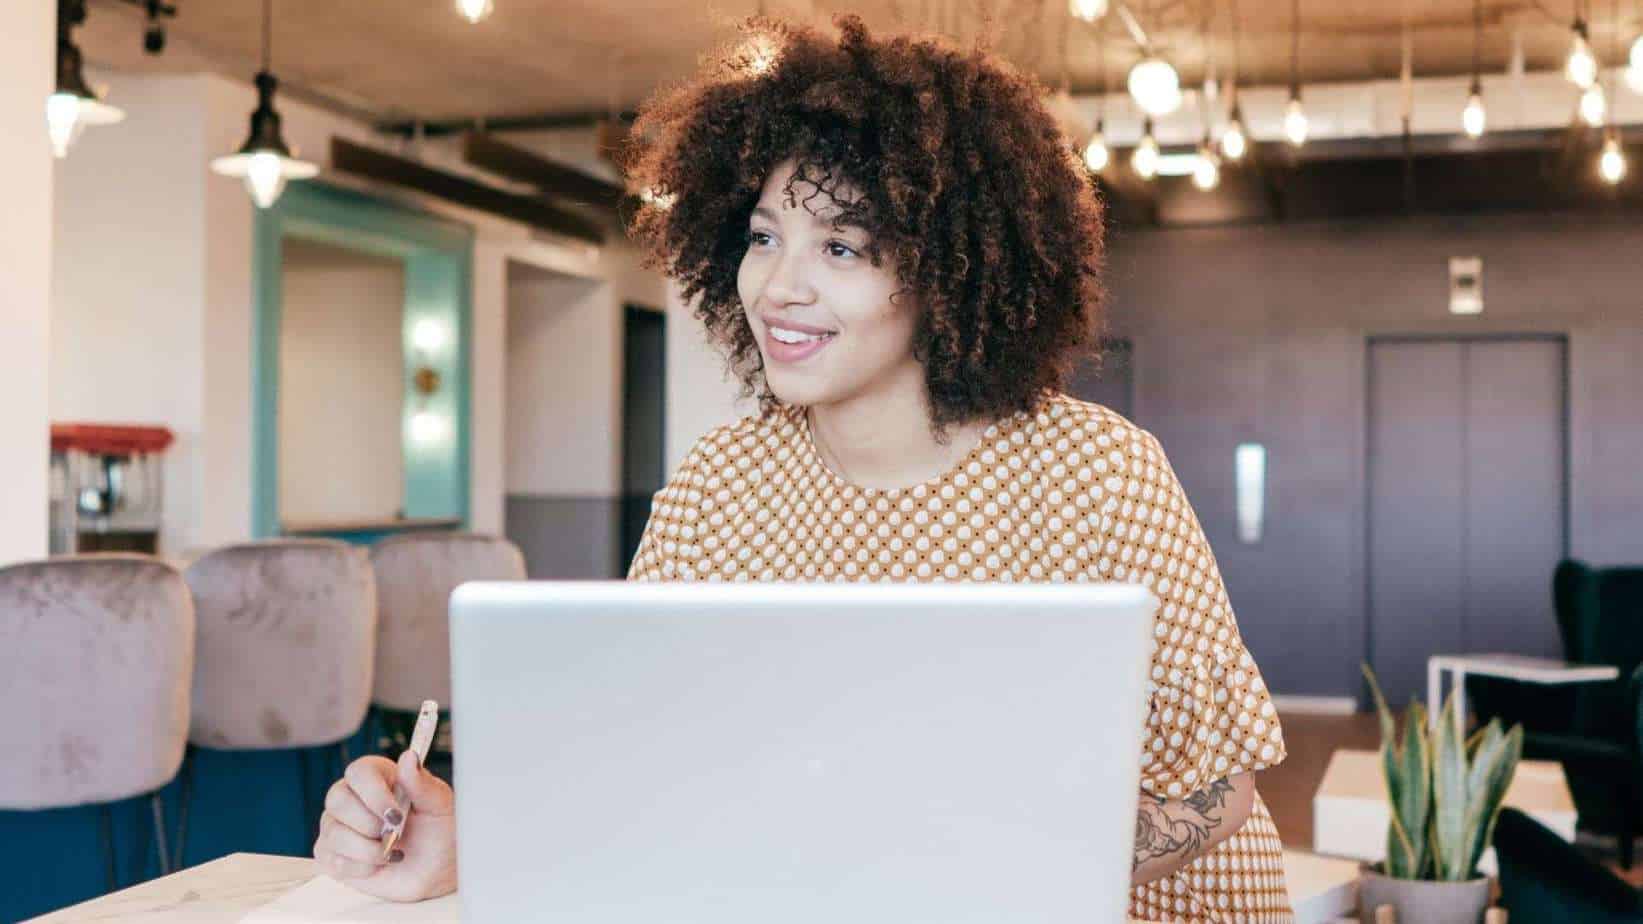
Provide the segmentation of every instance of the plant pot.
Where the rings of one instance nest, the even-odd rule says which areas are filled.
[[[1396,910],[1398,924],[1480,924],[1491,900],[1491,880],[1487,877],[1458,882],[1407,880],[1388,877],[1371,867],[1365,867],[1359,883],[1359,918],[1362,924],[1374,924],[1374,911],[1382,905],[1392,905]]]

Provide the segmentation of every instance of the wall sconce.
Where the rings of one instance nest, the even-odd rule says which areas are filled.
[[[1263,526],[1266,461],[1266,451],[1263,445],[1256,443],[1245,443],[1237,446],[1235,452],[1236,500],[1239,537],[1242,542],[1252,544],[1260,541]]]
[[[410,423],[410,436],[413,442],[424,445],[442,442],[449,432],[445,416],[428,408],[429,401],[439,391],[443,376],[433,367],[430,354],[437,352],[446,343],[446,326],[437,320],[421,320],[412,327],[412,345],[418,355],[418,364],[412,376],[413,389],[418,396],[419,409],[412,417]]]

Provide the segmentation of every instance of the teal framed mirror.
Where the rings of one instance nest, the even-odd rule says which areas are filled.
[[[467,526],[470,506],[471,400],[471,291],[473,231],[458,222],[359,192],[312,182],[292,184],[273,208],[257,211],[254,228],[252,383],[252,528],[254,537],[265,538],[289,533],[281,517],[281,355],[285,250],[289,241],[331,246],[403,263],[403,310],[398,322],[403,356],[399,430],[403,488],[397,516],[379,522],[337,523],[335,529],[299,531],[367,542],[398,529],[395,523]]]

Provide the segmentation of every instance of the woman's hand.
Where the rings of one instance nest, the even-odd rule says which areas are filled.
[[[364,893],[392,901],[417,901],[449,894],[457,888],[457,873],[454,795],[450,787],[420,766],[414,753],[406,751],[396,765],[382,756],[367,756],[354,761],[328,792],[313,855],[325,873]],[[382,833],[401,820],[392,792],[396,779],[411,802],[402,835],[390,857],[382,858]]]

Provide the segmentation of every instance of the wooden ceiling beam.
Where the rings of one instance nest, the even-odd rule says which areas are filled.
[[[606,230],[599,222],[556,205],[542,198],[519,195],[403,157],[334,137],[331,143],[331,163],[336,169],[362,177],[411,189],[464,206],[514,220],[548,231],[595,244],[603,244]]]

